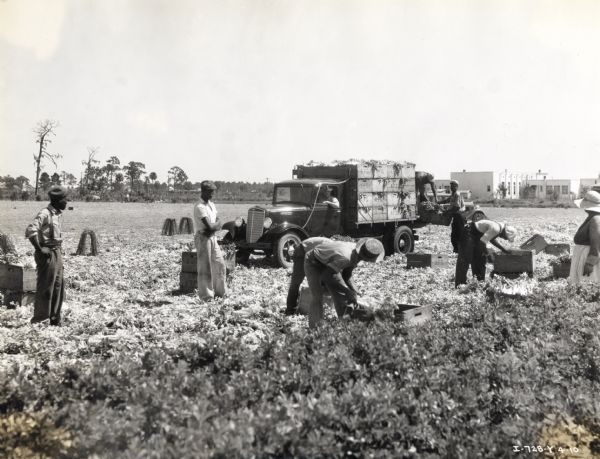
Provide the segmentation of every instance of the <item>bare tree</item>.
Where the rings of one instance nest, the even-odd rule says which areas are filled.
[[[99,160],[95,160],[95,157],[98,152],[99,147],[88,147],[88,158],[86,161],[82,161],[82,163],[85,167],[85,172],[84,181],[82,184],[87,191],[89,184],[89,180],[90,174],[94,165],[100,162]]]
[[[33,131],[36,135],[36,141],[39,145],[39,150],[37,154],[34,154],[34,164],[36,165],[35,184],[35,194],[37,195],[38,192],[39,178],[41,170],[41,164],[43,159],[49,159],[56,167],[56,160],[62,156],[57,153],[49,153],[47,149],[48,144],[51,143],[50,136],[55,136],[54,130],[60,125],[57,121],[46,119],[45,121],[40,121]]]

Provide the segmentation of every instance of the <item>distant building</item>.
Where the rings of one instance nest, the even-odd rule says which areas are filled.
[[[527,181],[528,193],[529,198],[543,199],[572,200],[578,195],[580,187],[580,180],[564,179],[555,179],[547,178],[545,179],[530,179]]]
[[[451,179],[459,181],[459,189],[464,190],[470,190],[471,192],[472,199],[477,200],[490,200],[497,197],[499,182],[499,174],[491,171],[468,171],[464,170],[461,172],[451,172]]]
[[[580,179],[580,182],[578,192],[578,197],[583,197],[584,194],[595,186],[600,186],[600,175],[596,178],[584,178]]]

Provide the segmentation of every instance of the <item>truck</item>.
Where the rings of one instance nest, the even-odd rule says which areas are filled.
[[[415,179],[415,163],[375,160],[363,161],[334,162],[330,164],[312,163],[294,166],[292,179],[274,184],[272,206],[252,206],[248,213],[224,224],[224,242],[235,243],[239,262],[246,262],[251,253],[263,253],[274,258],[276,265],[290,268],[295,247],[304,239],[315,236],[345,236],[350,238],[375,237],[382,241],[387,254],[412,252],[418,235],[416,230],[431,223],[448,225],[451,220],[439,212],[425,211],[417,205],[417,193]],[[333,194],[337,195],[339,207],[332,205],[328,198]]]

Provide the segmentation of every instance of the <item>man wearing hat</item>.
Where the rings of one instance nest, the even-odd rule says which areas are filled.
[[[585,210],[587,217],[578,229],[574,237],[575,246],[574,246],[569,279],[569,283],[576,284],[585,279],[600,284],[600,192],[593,190],[586,192],[583,199],[574,200],[575,205],[580,208]]]
[[[418,202],[430,202],[426,195],[425,188],[428,183],[431,188],[433,194],[433,198],[434,202],[437,202],[437,197],[434,179],[434,177],[431,173],[423,171],[415,171],[415,182],[418,195]]]
[[[465,222],[460,212],[465,210],[464,200],[458,191],[459,182],[455,180],[450,181],[451,196],[437,202],[444,205],[442,207],[446,214],[452,217],[451,230],[451,242],[454,253],[458,253],[458,247],[461,234],[465,224]]]
[[[380,262],[384,255],[384,248],[381,242],[373,238],[364,238],[356,242],[326,241],[319,244],[312,250],[307,253],[304,262],[304,268],[312,298],[309,310],[309,327],[314,328],[323,320],[323,287],[327,288],[331,294],[338,318],[350,313],[352,317],[360,317],[364,311],[359,308],[357,302],[357,291],[351,279],[353,271],[360,261]]]
[[[284,314],[287,315],[295,315],[298,310],[298,305],[299,289],[305,277],[304,260],[306,254],[325,241],[330,241],[330,239],[323,237],[312,237],[306,239],[296,246],[292,255],[293,265],[289,289],[288,288],[287,305]]]
[[[195,233],[194,240],[197,252],[197,272],[198,294],[201,300],[207,301],[215,297],[223,297],[226,292],[226,267],[223,255],[217,241],[216,231],[220,230],[222,225],[217,216],[217,211],[212,199],[217,186],[211,181],[206,180],[201,183],[201,200],[194,208],[193,214]]]
[[[510,251],[501,245],[496,239],[501,238],[513,242],[517,233],[515,228],[504,223],[484,219],[476,222],[472,222],[464,227],[459,244],[459,250],[456,264],[455,281],[455,286],[467,283],[467,274],[469,267],[478,280],[484,280],[486,271],[486,261],[490,255],[488,251],[488,243],[493,245],[505,253],[510,253]]]
[[[35,249],[34,257],[37,268],[37,280],[34,307],[34,315],[30,322],[35,323],[49,319],[50,325],[60,325],[61,317],[61,310],[64,297],[63,262],[61,247],[62,243],[62,212],[67,208],[67,190],[60,186],[53,186],[48,193],[51,202],[47,207],[39,211],[32,223],[27,226],[25,234]]]

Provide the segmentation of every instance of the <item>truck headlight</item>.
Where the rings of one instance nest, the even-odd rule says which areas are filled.
[[[237,227],[241,227],[243,225],[244,221],[242,217],[237,217],[234,222],[235,226]]]
[[[272,223],[273,223],[271,218],[269,217],[267,217],[264,219],[263,226],[266,230],[267,229],[271,227]]]

